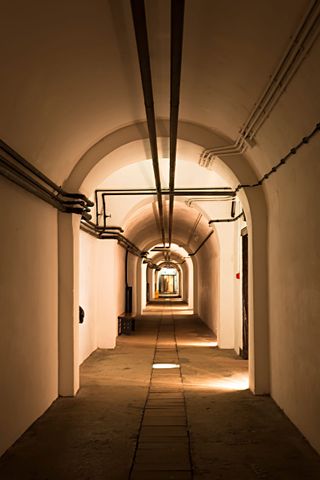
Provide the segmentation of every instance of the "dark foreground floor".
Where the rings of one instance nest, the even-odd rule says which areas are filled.
[[[255,397],[247,390],[246,361],[238,359],[232,351],[218,351],[207,328],[192,315],[167,316],[158,313],[153,317],[147,317],[137,325],[136,334],[126,337],[120,336],[116,350],[97,350],[81,367],[81,389],[76,398],[58,399],[51,407],[0,460],[0,480],[72,480],[181,479],[300,479],[320,479],[320,459],[269,397]],[[153,362],[180,364],[181,368],[151,370]]]

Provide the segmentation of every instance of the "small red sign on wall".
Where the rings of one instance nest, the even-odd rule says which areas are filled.
[[[237,273],[236,274],[236,279],[240,279],[240,272],[239,272]]]

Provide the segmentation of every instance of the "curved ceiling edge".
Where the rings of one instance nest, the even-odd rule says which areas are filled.
[[[148,138],[147,122],[143,121],[123,127],[105,136],[91,147],[79,160],[64,183],[64,187],[73,191],[78,191],[89,173],[99,161],[118,148],[135,141],[144,140]],[[231,140],[222,134],[201,125],[185,121],[179,121],[178,138],[200,146],[204,149],[215,146],[228,145]],[[242,165],[241,171],[245,165],[247,167],[243,173],[233,166],[232,156],[228,157],[224,157],[224,162],[234,173],[239,181],[252,181],[257,179],[253,171],[244,155],[239,155],[235,157],[237,163]],[[157,119],[157,131],[158,137],[169,137],[169,120],[165,119]],[[232,166],[230,166],[230,157]]]

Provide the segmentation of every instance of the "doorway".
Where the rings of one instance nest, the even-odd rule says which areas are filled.
[[[248,359],[248,337],[249,333],[248,324],[249,319],[248,316],[248,238],[247,229],[243,229],[242,233],[242,320],[243,318],[242,327],[242,344],[241,355],[243,359]]]
[[[158,286],[159,296],[179,296],[179,288],[178,273],[176,269],[171,267],[162,267],[159,273],[158,282]]]

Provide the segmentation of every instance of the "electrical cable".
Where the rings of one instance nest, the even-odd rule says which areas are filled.
[[[272,175],[279,170],[282,166],[286,164],[288,160],[300,150],[304,145],[308,144],[315,134],[320,131],[320,121],[315,127],[310,134],[302,138],[302,139],[296,146],[292,147],[288,153],[283,157],[281,158],[279,162],[266,173],[261,177],[259,181],[253,184],[239,184],[235,189],[235,193],[238,193],[241,189],[248,188],[255,188],[260,186]]]

